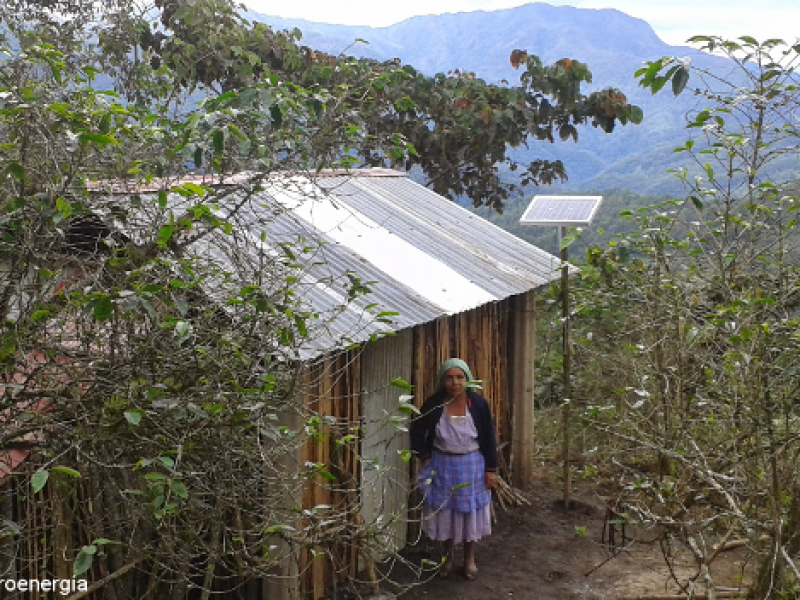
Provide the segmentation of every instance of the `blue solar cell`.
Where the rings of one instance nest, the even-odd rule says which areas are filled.
[[[602,201],[602,197],[598,196],[535,196],[519,221],[523,224],[545,226],[584,226],[589,225]]]

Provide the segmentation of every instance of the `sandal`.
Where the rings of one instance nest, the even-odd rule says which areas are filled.
[[[452,569],[452,565],[451,561],[446,561],[442,566],[437,576],[442,579],[446,579],[450,576]]]
[[[464,577],[466,580],[471,582],[475,581],[477,577],[478,571],[477,569],[469,570],[465,567],[462,572]]]

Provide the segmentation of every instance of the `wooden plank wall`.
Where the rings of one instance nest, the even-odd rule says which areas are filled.
[[[534,364],[535,346],[535,290],[530,292],[511,298],[510,325],[513,336],[509,336],[509,368],[514,372],[510,380],[510,392],[512,401],[507,404],[511,413],[511,442],[509,461],[513,485],[522,488],[527,487],[531,482],[533,470],[534,432],[534,382],[535,368]]]
[[[434,392],[434,380],[440,366],[447,358],[459,357],[467,362],[476,378],[483,381],[483,389],[478,390],[489,402],[496,423],[498,443],[502,443],[510,439],[510,420],[509,401],[511,388],[508,369],[508,346],[511,299],[479,307],[469,312],[443,318],[414,328],[414,358],[412,383],[415,387],[415,401],[418,406]]]
[[[511,424],[510,395],[517,374],[509,371],[509,339],[515,334],[510,329],[514,298],[506,300],[481,307],[465,313],[443,318],[414,328],[413,367],[412,383],[415,388],[415,402],[418,407],[435,391],[435,377],[441,365],[446,359],[456,357],[464,359],[471,369],[475,378],[482,380],[483,389],[477,391],[488,400],[495,422],[498,445],[510,441],[512,428]],[[409,500],[408,542],[414,545],[420,538],[420,497],[414,490]],[[410,466],[412,482],[416,476],[416,463]]]
[[[362,446],[360,441],[348,446],[337,445],[335,440],[346,434],[357,434],[366,421],[376,421],[380,414],[395,407],[399,390],[386,386],[393,377],[403,377],[415,386],[415,403],[419,406],[434,390],[434,378],[443,360],[457,356],[467,361],[476,377],[484,382],[481,393],[489,402],[496,422],[498,443],[511,441],[511,389],[520,389],[519,374],[511,372],[523,365],[520,358],[528,349],[515,342],[513,311],[521,306],[519,298],[483,306],[463,314],[443,318],[369,345],[361,352],[351,352],[323,360],[305,371],[302,382],[306,413],[336,418],[324,426],[320,437],[307,443],[300,458],[301,463],[332,463],[337,482],[319,476],[305,489],[302,501],[305,509],[327,504],[337,511],[348,511],[351,518],[356,516],[354,508],[359,500],[357,489],[364,482],[370,485],[371,475],[363,474],[357,455],[383,446],[382,462],[397,461],[397,450],[408,446],[407,434],[398,437],[397,429],[390,427],[370,433]],[[358,551],[344,535],[299,557],[302,597],[316,600],[329,593],[335,581],[344,582],[354,575],[359,563]],[[408,488],[403,477],[409,474],[404,462],[390,465],[398,471],[397,485],[382,486],[379,491],[367,489],[365,519],[375,519],[380,511],[400,513],[409,505]],[[25,552],[32,560],[17,564],[18,576],[38,578],[39,549],[31,547]],[[38,526],[50,529],[54,525],[42,522],[32,505],[21,510]],[[412,523],[408,530],[409,542],[414,543],[419,528]],[[16,488],[12,495],[18,503],[29,495]],[[399,547],[406,541],[405,533],[398,530],[396,540]]]
[[[83,524],[84,520],[91,518],[92,507],[90,502],[77,502],[91,497],[86,482],[73,482],[74,488],[63,483],[59,485],[48,484],[39,492],[31,491],[30,476],[43,465],[38,456],[33,455],[0,484],[0,519],[6,519],[20,527],[24,541],[18,545],[16,536],[7,536],[0,547],[0,579],[36,580],[71,579],[75,548],[91,543]],[[101,570],[97,560],[91,570],[81,577],[90,583],[102,579],[105,575]],[[50,594],[30,592],[18,592],[14,597],[35,600]],[[103,589],[84,595],[85,600],[98,600],[103,597]]]
[[[409,489],[409,474],[408,463],[403,461],[400,452],[409,447],[408,434],[390,421],[391,416],[399,416],[397,409],[400,395],[409,393],[391,385],[392,379],[399,378],[410,381],[412,373],[413,351],[413,330],[407,329],[394,336],[377,341],[361,358],[362,400],[362,464],[361,475],[362,511],[365,522],[385,532],[380,541],[397,549],[404,547],[406,543],[407,502]]]
[[[332,466],[328,469],[336,478],[336,482],[319,475],[306,487],[303,499],[303,507],[309,509],[321,505],[331,506],[333,511],[346,511],[352,513],[356,501],[360,466],[356,458],[360,451],[360,443],[342,446],[335,441],[348,434],[357,434],[361,423],[360,400],[361,390],[360,355],[354,351],[321,361],[307,370],[303,379],[303,392],[307,414],[323,417],[334,417],[336,425],[328,423],[323,426],[319,439],[309,439],[302,452],[302,463],[320,463]],[[348,535],[340,535],[334,542],[303,553],[300,558],[301,588],[304,597],[316,599],[323,597],[335,582],[343,582],[354,575],[358,564],[357,549],[348,543]]]

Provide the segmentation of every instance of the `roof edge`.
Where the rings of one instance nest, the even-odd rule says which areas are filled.
[[[157,192],[189,183],[211,187],[222,187],[239,185],[268,179],[301,176],[307,177],[311,180],[330,177],[377,178],[392,177],[396,178],[407,177],[407,173],[389,168],[369,168],[367,169],[324,169],[317,172],[304,172],[278,171],[270,173],[261,173],[244,172],[222,176],[216,175],[199,175],[173,178],[167,177],[153,179],[147,183],[143,184],[139,182],[120,180],[100,180],[87,182],[87,188],[91,193],[120,194]]]

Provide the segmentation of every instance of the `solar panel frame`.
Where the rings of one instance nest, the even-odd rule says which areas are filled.
[[[519,221],[521,225],[544,227],[584,227],[589,225],[594,218],[602,202],[603,196],[549,196],[536,195],[523,213]]]

